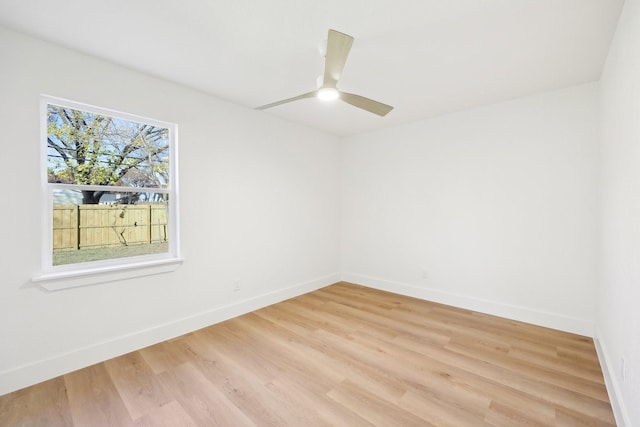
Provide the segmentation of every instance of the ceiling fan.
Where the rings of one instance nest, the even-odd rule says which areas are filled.
[[[356,94],[349,93],[338,90],[337,85],[340,78],[352,45],[354,40],[352,36],[330,29],[328,35],[326,46],[325,63],[324,76],[320,76],[318,80],[318,89],[301,95],[265,105],[255,108],[258,110],[262,110],[295,101],[308,98],[317,97],[324,100],[331,100],[340,99],[349,104],[383,117],[391,111],[393,107]]]

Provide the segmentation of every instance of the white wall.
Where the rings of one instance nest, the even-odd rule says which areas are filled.
[[[597,327],[597,336],[610,393],[616,393],[615,401],[619,402],[616,415],[620,425],[633,426],[640,426],[640,0],[626,0],[601,81],[602,131],[602,197],[603,217],[602,250],[602,279],[598,294]],[[626,381],[622,377],[622,357],[626,363]]]
[[[597,84],[588,84],[365,134],[347,139],[343,151],[342,269],[344,278],[358,283],[587,335],[593,334],[597,261],[598,202],[597,198],[598,130]]]
[[[0,145],[2,196],[0,203],[0,335],[0,394],[206,325],[244,312],[339,280],[338,139],[278,120],[263,113],[237,107],[212,97],[0,28]],[[39,97],[42,93],[179,124],[182,250],[186,261],[177,272],[49,293],[29,281],[39,270],[40,238]],[[233,292],[233,280],[240,279],[241,291]]]

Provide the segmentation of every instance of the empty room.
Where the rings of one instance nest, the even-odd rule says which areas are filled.
[[[85,1],[0,0],[0,110],[3,190],[0,217],[0,426],[640,426],[640,0],[394,0]]]

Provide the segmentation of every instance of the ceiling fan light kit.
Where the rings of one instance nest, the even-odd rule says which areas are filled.
[[[329,87],[323,87],[317,90],[317,97],[322,100],[325,101],[333,101],[339,98],[340,95],[337,89]]]
[[[354,40],[352,36],[330,29],[326,43],[324,75],[319,78],[319,88],[315,91],[307,93],[291,98],[258,107],[255,109],[262,110],[306,98],[316,97],[322,100],[329,101],[340,99],[349,104],[356,107],[383,117],[391,111],[394,107],[364,97],[359,95],[342,92],[337,89],[337,85],[340,78]]]

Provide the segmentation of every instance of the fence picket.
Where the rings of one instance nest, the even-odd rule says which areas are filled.
[[[167,241],[167,223],[166,206],[161,204],[138,204],[134,205],[54,205],[53,216],[53,250],[69,250],[96,247],[158,243]]]

